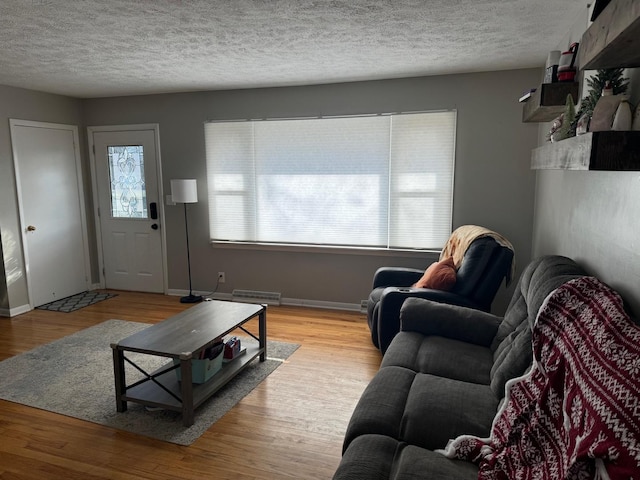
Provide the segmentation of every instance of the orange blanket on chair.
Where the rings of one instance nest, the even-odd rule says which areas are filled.
[[[491,237],[499,244],[514,251],[512,244],[504,237],[498,233],[481,226],[473,225],[464,225],[456,229],[449,238],[442,251],[440,256],[440,260],[450,257],[452,257],[457,270],[460,266],[465,253],[470,244],[475,240],[482,237]],[[506,279],[507,287],[515,275],[515,254],[511,266],[511,270]]]

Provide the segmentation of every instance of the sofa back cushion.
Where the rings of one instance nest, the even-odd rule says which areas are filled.
[[[489,311],[494,298],[503,280],[510,274],[513,257],[513,251],[506,247],[499,245],[492,237],[481,237],[472,242],[466,250],[462,263],[457,272],[457,279],[455,285],[451,291],[456,294],[469,299],[485,311]]]
[[[491,346],[494,354],[494,362],[491,372],[491,387],[498,398],[504,397],[504,385],[509,379],[522,375],[532,362],[531,331],[540,308],[549,294],[561,285],[574,278],[586,276],[586,272],[576,263],[567,257],[557,256],[544,256],[534,260],[526,267],[519,280],[513,296]]]

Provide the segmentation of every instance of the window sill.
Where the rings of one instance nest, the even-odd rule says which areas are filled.
[[[226,249],[260,251],[271,251],[300,253],[333,254],[375,256],[381,257],[385,256],[415,258],[423,258],[427,254],[440,254],[440,250],[434,249],[426,249],[422,250],[412,249],[394,249],[357,247],[306,245],[253,243],[241,242],[233,242],[211,241],[211,245],[215,248]]]

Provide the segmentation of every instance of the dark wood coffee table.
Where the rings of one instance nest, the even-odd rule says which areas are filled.
[[[266,327],[266,306],[222,301],[206,301],[111,345],[113,355],[117,412],[125,412],[128,401],[181,412],[184,426],[191,426],[194,421],[194,409],[210,397],[243,369],[254,359],[259,356],[261,361],[265,361],[267,336]],[[205,383],[194,385],[190,380],[192,376],[192,359],[198,358],[200,352],[236,329],[240,329],[258,341],[258,345],[249,344],[245,354],[223,365],[222,369]],[[134,352],[170,358],[171,363],[149,374],[125,356],[125,352]],[[125,360],[144,374],[145,378],[130,385],[125,382]],[[257,337],[242,326],[255,316],[259,316],[259,332]],[[181,371],[181,378],[188,380],[179,382],[175,371],[178,367]],[[175,366],[173,359],[180,360]]]

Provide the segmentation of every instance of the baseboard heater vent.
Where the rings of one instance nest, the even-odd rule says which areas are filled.
[[[268,292],[249,290],[242,290],[234,289],[232,292],[232,301],[251,303],[265,303],[271,305],[280,305],[281,299],[281,294],[277,292]]]
[[[366,300],[361,300],[360,309],[360,313],[367,313],[368,303],[368,301]]]

